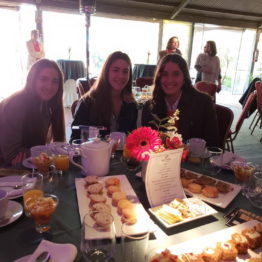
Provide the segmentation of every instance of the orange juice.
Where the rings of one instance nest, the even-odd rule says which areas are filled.
[[[53,158],[55,166],[57,170],[65,171],[69,169],[69,159],[68,155],[57,155]]]

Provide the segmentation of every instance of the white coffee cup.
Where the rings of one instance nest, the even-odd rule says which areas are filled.
[[[31,147],[30,151],[31,155],[31,157],[36,157],[42,153],[43,152],[49,154],[47,155],[51,155],[51,151],[49,147],[47,146],[49,145],[39,145]]]
[[[117,150],[122,150],[125,143],[126,138],[126,134],[123,132],[111,132],[109,136],[112,140],[118,141]]]
[[[2,220],[5,216],[7,212],[8,204],[8,195],[7,191],[3,190],[0,189],[0,220]]]

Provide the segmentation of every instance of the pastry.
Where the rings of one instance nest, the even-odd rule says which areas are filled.
[[[194,173],[189,171],[184,171],[186,172],[181,173],[181,177],[183,177],[189,179],[197,179],[198,177],[198,175]]]
[[[178,255],[175,255],[171,253],[169,249],[166,249],[160,253],[158,253],[153,256],[149,259],[149,262],[171,262],[169,261],[176,262],[180,262],[182,261]]]
[[[86,186],[93,184],[98,183],[98,177],[96,176],[88,176],[84,178],[84,180],[86,184]]]
[[[126,199],[126,194],[123,192],[114,192],[112,195],[112,205],[117,206],[119,200],[124,199]]]
[[[111,185],[113,186],[108,186],[107,189],[107,193],[110,198],[114,192],[120,192],[121,190],[119,186]]]
[[[90,201],[90,206],[94,205],[96,203],[105,203],[106,201],[106,197],[100,194],[91,194],[89,195]]]
[[[202,190],[202,194],[205,196],[209,198],[217,198],[218,196],[218,191],[216,187],[214,186],[205,186]]]
[[[112,224],[113,220],[112,216],[109,213],[105,212],[97,212],[92,216],[95,221],[96,225],[97,225],[103,228],[107,228],[108,226]]]
[[[113,186],[113,185],[116,186],[120,186],[120,180],[118,178],[114,177],[109,177],[111,178],[107,178],[105,181],[105,183],[106,187]]]
[[[185,262],[204,262],[204,261],[201,256],[202,255],[191,253],[185,253],[183,254],[182,255],[182,260]]]
[[[136,212],[134,208],[124,208],[126,209],[122,209],[122,215],[121,219],[123,223],[134,224],[137,222],[137,216]]]
[[[217,244],[217,248],[220,248],[222,251],[222,259],[225,260],[235,260],[238,254],[238,252],[234,244],[230,241],[225,241],[227,242],[218,242]]]
[[[214,179],[207,176],[203,176],[199,177],[199,178],[195,180],[195,183],[205,186],[208,185],[214,185],[216,183],[216,179],[215,181]]]
[[[233,233],[231,236],[231,239],[233,243],[238,251],[239,254],[246,254],[248,249],[248,242],[245,236],[241,234],[237,233]]]
[[[201,254],[202,257],[205,262],[217,262],[221,260],[222,254],[222,250],[219,248],[214,248],[208,247],[204,249]]]
[[[201,193],[202,187],[200,184],[192,183],[190,183],[187,188],[188,188],[189,191],[193,193]]]
[[[229,184],[225,183],[221,181],[218,181],[215,185],[217,189],[220,193],[227,193],[233,190],[233,187]]]
[[[111,207],[108,205],[104,203],[95,203],[94,205],[93,203],[91,210],[93,211],[102,212],[106,212],[110,213],[111,211]]]
[[[251,229],[246,229],[242,231],[242,236],[243,234],[246,238],[247,239],[249,248],[254,249],[255,249],[261,246],[262,242],[262,235],[253,228]]]
[[[87,189],[88,194],[101,194],[103,190],[103,185],[99,183],[94,183],[96,184],[92,184],[88,186],[87,185],[86,191]]]
[[[183,187],[186,188],[187,188],[189,184],[194,182],[194,179],[190,179],[183,177],[181,177],[181,182]]]
[[[262,234],[262,223],[257,223],[254,228],[256,231]]]
[[[122,214],[122,210],[126,208],[133,208],[133,205],[129,200],[125,199],[121,199],[120,201],[119,199],[117,206],[117,210],[120,215]]]

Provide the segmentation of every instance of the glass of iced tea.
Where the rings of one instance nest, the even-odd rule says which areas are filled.
[[[41,233],[49,231],[51,227],[50,221],[51,221],[52,216],[56,209],[59,201],[57,196],[52,194],[45,194],[41,196],[32,200],[30,198],[26,200],[25,205],[28,211],[33,219],[35,223],[35,227],[37,232]]]
[[[64,172],[62,171],[67,171],[69,168],[69,156],[67,155],[57,155],[53,156],[53,161],[56,168],[59,174],[61,174]]]
[[[32,172],[34,173],[30,173],[23,175],[21,181],[22,179],[23,193],[23,199],[25,215],[28,216],[30,216],[30,211],[29,213],[26,207],[25,203],[29,198],[31,202],[32,201],[37,198],[41,196],[43,196],[43,176],[41,173],[37,172]]]

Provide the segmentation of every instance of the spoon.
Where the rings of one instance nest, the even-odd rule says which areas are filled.
[[[51,255],[50,254],[48,251],[43,251],[45,252],[40,253],[37,257],[35,261],[36,262],[48,262],[50,258]]]

